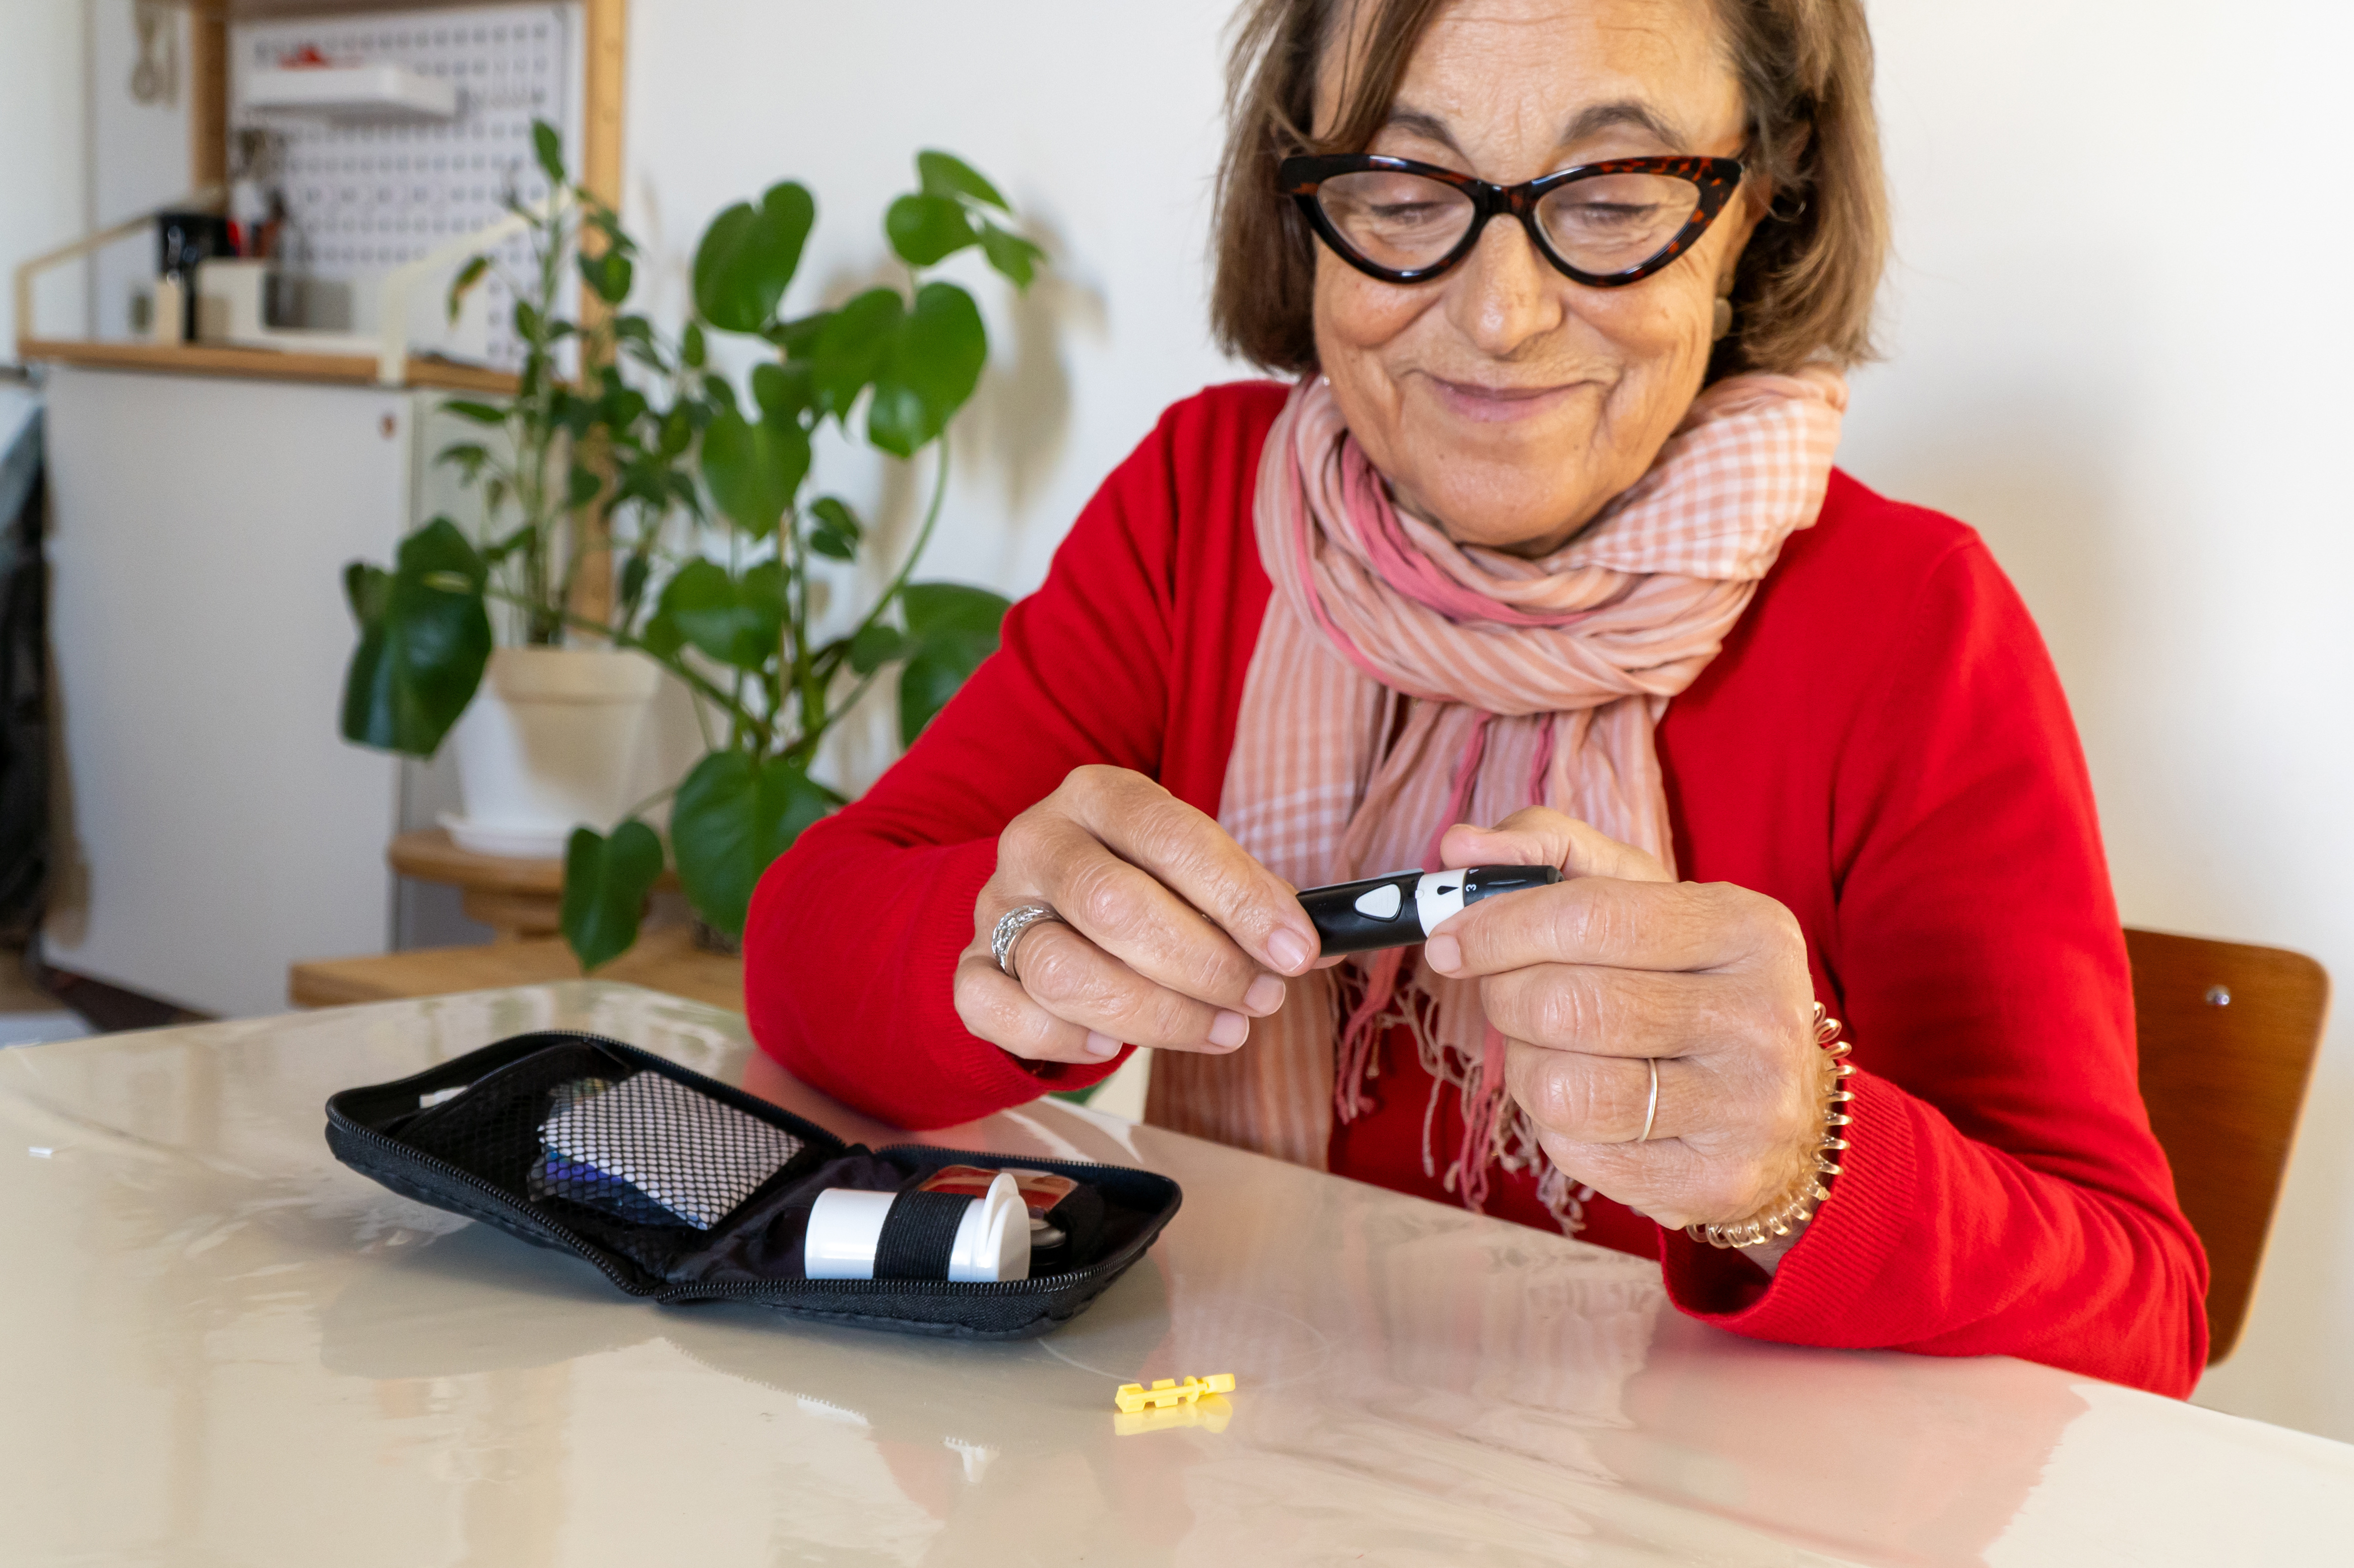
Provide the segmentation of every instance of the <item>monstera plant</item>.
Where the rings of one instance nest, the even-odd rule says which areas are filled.
[[[566,177],[554,132],[542,129],[536,150],[556,196],[531,212],[537,256],[558,253],[605,309],[588,327],[557,313],[558,265],[520,281],[515,324],[528,357],[514,397],[450,404],[504,440],[458,443],[441,455],[483,489],[491,521],[477,538],[441,516],[406,538],[391,568],[354,562],[345,583],[360,634],[346,682],[342,729],[354,742],[429,756],[474,696],[493,645],[493,612],[535,637],[584,639],[653,659],[691,689],[705,719],[709,750],[674,788],[666,838],[644,819],[663,797],[572,832],[566,853],[561,928],[585,967],[606,962],[633,944],[649,891],[668,863],[699,916],[720,933],[739,936],[753,887],[767,865],[844,799],[812,772],[822,740],[877,680],[896,671],[899,736],[910,742],[996,643],[1007,600],[981,588],[912,579],[946,503],[950,422],[973,393],[990,352],[982,318],[970,292],[930,270],[970,249],[1018,289],[1028,285],[1043,253],[1012,230],[1009,204],[987,179],[947,153],[919,154],[917,187],[888,206],[884,234],[907,277],[799,317],[780,313],[817,215],[810,190],[789,181],[717,215],[694,253],[692,315],[672,334],[629,308],[638,249],[613,214]],[[861,513],[840,493],[812,493],[812,439],[828,421],[895,460],[930,458],[929,495],[911,546],[864,612],[818,635],[822,563],[856,563],[875,544]],[[748,375],[729,375],[714,348],[729,338],[756,345]],[[612,592],[586,609],[575,588],[581,572],[611,570]],[[454,298],[493,265],[488,259],[460,270]],[[509,528],[501,513],[522,498],[539,504]],[[559,371],[559,344],[580,348],[572,375]]]

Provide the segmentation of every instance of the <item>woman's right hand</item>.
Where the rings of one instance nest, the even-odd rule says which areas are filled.
[[[956,1009],[970,1032],[1030,1062],[1094,1063],[1112,1055],[1125,1044],[1223,1054],[1247,1038],[1249,1019],[1274,1013],[1285,996],[1284,980],[1315,965],[1320,942],[1290,885],[1252,858],[1213,820],[1138,772],[1100,765],[1076,768],[1054,793],[1013,821],[1001,835],[996,869],[976,901],[974,942],[961,954],[955,976]],[[1019,982],[1000,970],[991,953],[992,932],[1007,912],[1029,905],[1045,905],[1061,918],[1034,922],[1020,935],[1009,958]]]

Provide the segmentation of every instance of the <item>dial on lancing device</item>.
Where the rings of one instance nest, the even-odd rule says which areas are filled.
[[[1301,891],[1298,897],[1320,933],[1324,957],[1368,951],[1421,943],[1441,922],[1469,905],[1500,894],[1553,885],[1564,880],[1558,868],[1548,865],[1494,865],[1430,873],[1414,871]]]

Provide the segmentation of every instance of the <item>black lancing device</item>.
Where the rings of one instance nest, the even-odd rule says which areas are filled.
[[[1322,955],[1329,957],[1411,945],[1424,941],[1439,924],[1469,905],[1504,893],[1554,885],[1564,880],[1560,869],[1550,865],[1493,865],[1429,873],[1413,871],[1302,891],[1297,895],[1320,935]]]

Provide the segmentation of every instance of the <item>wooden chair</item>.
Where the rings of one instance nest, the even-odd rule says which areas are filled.
[[[2231,1354],[2243,1324],[2327,1007],[2328,976],[2315,960],[2294,952],[2126,928],[2137,1012],[2140,1085],[2156,1136],[2169,1157],[2182,1208],[2206,1248],[2210,1265],[2211,1365]]]

